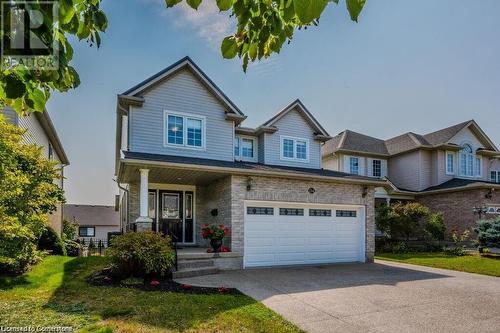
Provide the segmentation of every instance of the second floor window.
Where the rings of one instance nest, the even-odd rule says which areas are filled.
[[[372,163],[372,173],[373,177],[381,177],[382,175],[382,171],[381,160],[373,160]]]
[[[455,154],[451,152],[447,152],[446,155],[446,173],[451,175],[455,173],[454,166]]]
[[[254,140],[250,139],[242,138],[241,143],[241,153],[242,157],[247,158],[253,158],[254,156],[254,149],[253,144],[254,146]]]
[[[359,174],[359,159],[356,157],[350,157],[349,160],[349,172],[352,174]]]
[[[166,142],[170,145],[176,145],[196,148],[200,148],[204,147],[204,119],[195,117],[173,114],[167,114],[166,120],[167,134]]]
[[[500,171],[491,170],[493,171],[491,171],[490,180],[493,182],[500,183]]]
[[[247,137],[237,137],[239,136],[235,137],[234,146],[234,154],[236,158],[240,158],[243,160],[253,160],[256,156],[256,140],[255,138]]]
[[[474,176],[474,159],[473,152],[471,146],[466,144],[462,150],[460,152],[460,175],[465,176],[470,176],[470,177]]]
[[[287,137],[281,137],[281,159],[291,159],[304,162],[307,162],[309,158],[309,144],[308,140],[304,139]]]

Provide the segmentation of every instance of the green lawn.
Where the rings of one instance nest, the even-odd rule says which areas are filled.
[[[455,256],[450,256],[440,253],[409,253],[405,254],[379,253],[374,257],[377,259],[386,260],[418,265],[434,267],[466,272],[495,276],[500,276],[500,258],[490,257],[481,257],[477,255]]]
[[[108,287],[91,287],[84,280],[92,271],[107,264],[107,259],[102,257],[76,258],[49,256],[29,273],[16,278],[0,277],[0,322],[2,326],[72,326],[84,332],[157,332],[183,331],[192,332],[300,332],[297,328],[269,309],[252,299],[242,295],[197,295],[168,292],[147,292],[131,289]]]

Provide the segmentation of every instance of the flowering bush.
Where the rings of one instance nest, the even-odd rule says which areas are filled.
[[[217,240],[221,240],[229,234],[229,229],[223,225],[219,225],[211,224],[213,225],[204,224],[201,229],[202,233],[202,237],[205,239]]]

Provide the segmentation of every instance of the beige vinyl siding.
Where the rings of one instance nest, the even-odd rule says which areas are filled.
[[[419,166],[420,154],[418,150],[413,152],[396,156],[389,159],[388,168],[389,172],[388,176],[391,181],[398,187],[403,189],[414,190],[419,190],[420,181],[419,179],[420,171],[419,173],[420,164]]]
[[[145,101],[143,107],[131,107],[129,117],[130,126],[129,131],[129,150],[137,152],[204,158],[230,161],[234,160],[234,122],[225,120],[225,114],[228,110],[223,105],[188,69],[184,69],[150,90],[143,95]],[[204,150],[181,147],[164,146],[164,116],[165,110],[174,113],[181,113],[205,117],[206,139]]]
[[[309,124],[298,111],[292,110],[285,115],[274,124],[278,129],[275,133],[265,133],[265,163],[272,165],[279,165],[308,168],[321,168],[321,145],[319,141],[315,140],[313,130]],[[281,159],[281,136],[286,136],[305,139],[309,140],[309,161],[307,162],[286,160]]]
[[[422,190],[427,188],[433,185],[432,182],[432,170],[433,172],[432,163],[432,151],[420,150],[419,153],[420,163],[419,174],[420,172],[419,179],[419,189]]]
[[[480,148],[484,148],[484,146],[474,133],[468,128],[465,128],[455,135],[449,142],[459,145],[468,144],[472,147],[473,151],[477,151]],[[490,175],[488,169],[489,158],[481,156],[477,156],[482,159],[482,172],[481,177],[473,177],[477,179],[488,180]],[[460,178],[459,165],[460,167],[459,160],[459,154],[457,153],[456,157],[458,164],[457,162],[456,176]],[[465,178],[471,178],[469,177],[462,177]]]

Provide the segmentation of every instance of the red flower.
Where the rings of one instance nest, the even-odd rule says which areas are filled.
[[[182,284],[181,287],[182,289],[187,290],[192,290],[193,286],[192,288],[192,285],[186,284]]]
[[[159,285],[161,283],[157,280],[153,279],[152,281],[151,279],[150,285],[155,287]]]
[[[226,247],[223,245],[221,246],[219,251],[222,252],[230,252],[230,249]]]
[[[228,290],[228,289],[222,286],[218,288],[218,292],[222,294],[227,292]]]

